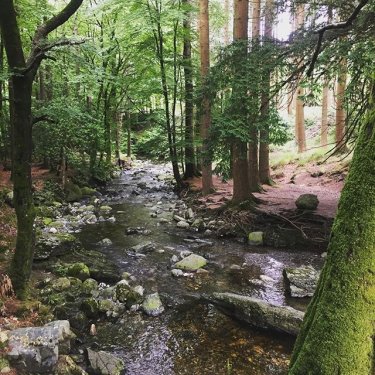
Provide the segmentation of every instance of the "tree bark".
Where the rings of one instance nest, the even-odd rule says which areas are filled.
[[[194,137],[193,112],[194,112],[193,93],[193,73],[191,45],[191,11],[189,9],[185,11],[185,17],[183,23],[184,34],[183,49],[183,63],[185,83],[185,161],[185,171],[184,178],[193,178],[197,173],[195,160]],[[190,6],[190,0],[183,0],[183,4],[186,6]]]
[[[32,42],[33,47],[27,60],[25,58],[13,0],[1,0],[0,27],[10,69],[12,75],[10,80],[11,92],[10,100],[12,129],[13,133],[12,140],[13,145],[12,150],[12,171],[14,187],[14,203],[17,219],[17,231],[16,248],[11,265],[11,275],[14,288],[18,297],[25,298],[32,265],[34,249],[34,233],[33,226],[35,218],[35,212],[32,194],[31,163],[32,149],[32,119],[31,106],[32,84],[43,57],[40,53],[40,48],[46,48],[47,37],[49,33],[68,20],[81,4],[83,0],[73,0],[58,14],[37,28]]]
[[[345,95],[347,75],[347,63],[345,58],[340,61],[340,72],[338,76],[337,83],[336,109],[336,122],[335,133],[336,151],[341,152],[345,151],[345,125],[346,121],[345,100]]]
[[[269,127],[268,120],[269,116],[270,100],[271,76],[271,72],[267,72],[264,78],[261,99],[261,117],[263,121],[262,129],[260,131],[259,160],[259,175],[260,183],[269,185],[272,183],[270,173],[269,146]],[[266,0],[265,11],[265,16],[264,31],[265,43],[272,43],[272,34],[274,15],[274,0]]]
[[[224,43],[225,45],[229,45],[230,41],[229,29],[230,11],[230,0],[224,0],[224,13],[225,17],[224,32]]]
[[[374,291],[375,281],[375,169],[375,109],[372,103],[372,108],[360,131],[349,174],[341,195],[338,211],[333,227],[326,262],[320,277],[317,289],[306,313],[302,328],[295,345],[291,361],[289,375],[322,374],[369,375],[374,373],[375,295]]]
[[[212,166],[209,153],[208,140],[209,142],[209,130],[211,122],[211,105],[209,96],[204,92],[202,102],[202,112],[200,120],[200,134],[202,141],[201,156],[202,154],[202,191],[203,195],[211,193],[213,189],[212,170]],[[209,56],[209,17],[208,0],[199,0],[199,39],[201,63],[200,70],[203,87],[207,84],[207,78],[210,65]]]
[[[254,125],[254,121],[251,119],[249,119],[250,127],[250,141],[248,144],[248,172],[250,191],[252,192],[256,192],[260,190],[259,167],[258,154],[259,136],[259,132],[258,128]],[[253,1],[252,20],[252,32],[253,48],[257,48],[259,44],[260,30],[260,18],[261,4],[260,0]]]
[[[130,112],[131,111],[127,112],[127,155],[130,159],[131,155],[131,116]]]
[[[247,143],[242,141],[239,139],[235,139],[232,146],[233,168],[233,194],[232,201],[235,203],[239,203],[252,198],[250,188],[248,172],[249,172],[247,156]],[[248,16],[249,0],[234,0],[234,24],[233,33],[234,41],[238,41],[242,40],[247,41],[248,35]],[[238,114],[244,119],[243,123],[247,124],[247,115],[246,106],[239,104]],[[243,71],[243,67],[240,61],[238,63],[236,75],[241,76]],[[247,51],[247,43],[244,43],[242,54],[246,57]],[[242,95],[248,95],[245,91]],[[235,86],[232,90],[236,90]]]
[[[295,135],[297,142],[298,149],[298,153],[302,153],[302,152],[306,151],[306,141],[304,119],[304,102],[300,97],[304,95],[304,88],[299,85],[296,92],[295,113]],[[304,25],[304,5],[300,4],[297,8],[296,23],[297,29]]]
[[[321,146],[325,147],[328,143],[328,100],[329,88],[329,84],[327,80],[325,80],[324,83],[323,89],[322,108],[321,129]]]
[[[116,160],[120,159],[121,153],[121,139],[123,120],[123,113],[119,112],[117,114],[116,130],[115,145],[115,154]]]

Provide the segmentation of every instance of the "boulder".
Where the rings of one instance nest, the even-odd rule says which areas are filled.
[[[188,271],[195,271],[203,267],[207,264],[207,260],[203,257],[196,254],[190,254],[190,255],[184,258],[180,261],[175,264],[174,267],[175,268]]]
[[[67,274],[69,276],[75,277],[83,281],[84,281],[89,278],[90,278],[90,271],[87,265],[83,263],[75,263],[68,267]]]
[[[76,364],[72,358],[70,356],[66,355],[61,355],[63,356],[59,356],[58,361],[54,375],[88,375],[88,373]]]
[[[190,227],[190,224],[188,222],[184,221],[180,221],[178,222],[177,222],[176,226],[179,228],[186,229]]]
[[[214,293],[212,297],[209,297],[209,301],[223,308],[225,312],[236,317],[238,319],[246,322],[253,326],[264,329],[274,330],[296,336],[300,329],[304,317],[304,313],[288,306],[278,306],[256,298],[230,293]]]
[[[70,339],[74,337],[70,329],[69,321],[64,321],[55,321],[48,324],[43,327],[33,327],[17,329],[9,333],[9,351],[7,354],[8,359],[14,367],[29,374],[38,373],[53,374],[58,361],[59,352],[66,352],[70,347]]]
[[[158,293],[154,293],[146,296],[142,304],[142,308],[145,313],[146,314],[150,316],[154,317],[158,316],[164,312],[164,307]]]
[[[312,297],[315,291],[317,284],[319,278],[320,272],[316,270],[311,266],[303,266],[296,268],[284,268],[283,273],[284,279],[286,283],[287,289],[291,297],[301,297],[299,298],[308,297]]]
[[[86,316],[87,318],[92,319],[97,319],[99,315],[99,308],[98,303],[95,299],[91,298],[87,298],[81,302],[80,309]]]
[[[110,353],[104,351],[100,351],[96,352],[88,348],[87,350],[88,358],[91,368],[97,373],[101,375],[120,375],[123,370],[125,366],[123,360]]]
[[[65,188],[66,196],[66,201],[69,202],[76,202],[82,199],[82,192],[79,186],[70,182],[68,183],[67,183]]]
[[[89,197],[95,195],[97,194],[95,193],[97,193],[95,189],[88,187],[82,187],[81,190],[82,196],[85,197]]]
[[[136,253],[148,252],[156,250],[156,249],[155,245],[151,242],[145,242],[147,243],[142,243],[134,246],[129,249],[133,251]]]
[[[98,288],[98,282],[95,280],[91,278],[87,279],[82,283],[82,291],[86,294],[91,294],[97,290]]]
[[[257,232],[253,232],[249,233],[248,237],[248,241],[249,245],[258,246],[262,246],[263,244],[263,232],[259,232],[261,231]]]
[[[298,209],[309,210],[315,210],[318,206],[319,202],[318,197],[314,194],[303,194],[299,196],[295,202],[296,205]]]
[[[51,282],[51,286],[54,290],[59,291],[63,291],[69,289],[71,285],[69,278],[65,277],[61,277]]]
[[[108,246],[112,245],[112,241],[110,239],[106,238],[105,238],[98,242],[98,245],[103,246]]]
[[[71,253],[75,250],[80,247],[80,243],[74,235],[66,233],[55,234],[51,233],[43,233],[43,235],[39,236],[37,240],[35,248],[34,261],[41,261],[46,260],[51,257],[57,257]]]
[[[116,298],[119,302],[123,303],[126,302],[131,291],[131,288],[126,280],[121,280],[116,286]]]

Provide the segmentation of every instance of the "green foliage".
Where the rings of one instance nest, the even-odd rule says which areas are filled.
[[[37,206],[46,205],[51,205],[55,202],[60,202],[62,201],[64,197],[64,193],[59,183],[55,181],[51,180],[46,180],[44,184],[43,189],[39,191],[35,191],[34,196],[34,202]]]

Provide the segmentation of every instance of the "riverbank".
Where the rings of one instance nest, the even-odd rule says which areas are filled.
[[[117,359],[124,362],[125,371],[134,374],[170,374],[199,373],[199,369],[205,368],[205,374],[227,373],[246,374],[251,369],[253,374],[282,374],[286,371],[293,338],[268,329],[259,331],[236,321],[216,309],[208,297],[218,292],[228,292],[255,297],[271,305],[292,307],[304,311],[308,300],[290,297],[286,290],[282,273],[284,269],[309,265],[319,269],[324,261],[319,254],[303,251],[283,245],[277,249],[265,242],[261,247],[244,243],[243,227],[223,233],[228,223],[215,213],[211,215],[201,214],[173,193],[170,170],[166,167],[142,162],[112,181],[99,195],[94,195],[79,202],[54,205],[52,217],[39,218],[37,250],[33,276],[34,297],[40,301],[33,304],[34,324],[39,325],[53,319],[68,320],[72,329],[77,335],[69,352],[73,361],[85,371],[92,371],[99,352],[117,363]],[[190,255],[205,259],[197,269],[178,268],[179,261],[186,262]],[[19,325],[19,320],[7,318],[6,329],[10,331]]]

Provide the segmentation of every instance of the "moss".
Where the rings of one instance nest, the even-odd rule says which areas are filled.
[[[70,276],[75,277],[83,281],[89,278],[90,278],[90,271],[88,267],[83,263],[74,263],[69,267],[67,271],[67,275]]]
[[[363,127],[357,144],[348,178],[341,195],[338,212],[333,227],[326,262],[320,278],[317,290],[307,311],[301,332],[297,339],[291,361],[289,375],[337,374],[346,375],[373,375],[373,367],[375,323],[375,235],[375,110],[367,121]]]
[[[66,201],[69,202],[75,202],[80,200],[81,198],[82,200],[82,192],[78,185],[76,185],[72,183],[68,183],[66,186]]]
[[[82,194],[84,197],[88,197],[92,196],[96,194],[96,190],[92,188],[88,187],[82,187],[81,190]]]

